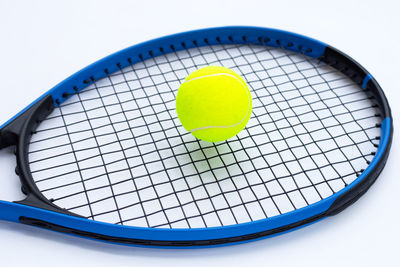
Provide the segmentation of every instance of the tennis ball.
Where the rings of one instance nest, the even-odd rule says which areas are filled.
[[[191,73],[180,86],[176,99],[176,108],[178,116],[184,128],[193,134],[196,138],[210,142],[219,142],[231,138],[240,132],[246,125],[250,117],[252,108],[252,100],[250,92],[246,83],[243,78],[233,71],[227,68],[219,66],[209,66],[197,70]]]

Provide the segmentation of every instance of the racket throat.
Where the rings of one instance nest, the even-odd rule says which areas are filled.
[[[45,96],[23,111],[14,119],[10,121],[7,125],[0,130],[0,149],[11,146],[15,146],[15,152],[17,159],[17,165],[15,169],[16,174],[19,176],[22,186],[22,191],[27,197],[23,200],[14,202],[21,204],[57,212],[77,216],[54,205],[51,200],[46,199],[37,188],[31,176],[28,161],[28,152],[27,147],[32,135],[35,131],[39,123],[53,111],[54,107],[54,103],[51,96]]]
[[[30,135],[32,133],[40,121],[47,117],[53,110],[54,106],[53,101],[51,96],[45,96],[36,102],[28,108],[20,113],[4,126],[0,131],[0,149],[11,146],[17,145],[20,138],[27,129]]]

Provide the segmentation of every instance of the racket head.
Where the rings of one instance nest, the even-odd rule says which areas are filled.
[[[184,246],[211,246],[229,243],[238,243],[283,232],[306,225],[330,215],[336,214],[357,200],[375,181],[386,162],[390,148],[393,130],[390,109],[383,91],[371,75],[351,58],[339,51],[318,41],[300,35],[273,29],[250,27],[223,27],[188,32],[164,37],[133,46],[105,58],[76,73],[46,93],[20,113],[2,126],[0,143],[1,147],[17,145],[17,170],[23,185],[23,191],[28,195],[25,200],[14,203],[0,201],[1,218],[63,232],[106,241],[128,244],[177,247]],[[84,89],[102,79],[132,65],[161,56],[201,47],[210,47],[214,45],[251,45],[266,46],[294,52],[319,60],[341,72],[361,88],[369,91],[383,116],[380,125],[380,136],[375,154],[366,168],[354,180],[339,191],[319,201],[301,208],[267,218],[225,226],[185,229],[187,228],[158,228],[118,225],[87,219],[78,214],[61,208],[48,199],[38,188],[32,174],[29,159],[29,146],[32,134],[40,123],[56,108],[69,98]]]

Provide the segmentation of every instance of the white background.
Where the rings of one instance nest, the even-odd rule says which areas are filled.
[[[321,40],[349,54],[370,71],[382,86],[391,104],[396,131],[400,123],[400,69],[399,65],[400,21],[398,1],[274,1],[231,0],[227,1],[145,1],[10,1],[0,0],[0,123],[4,122],[40,95],[65,78],[89,64],[111,53],[136,43],[168,34],[200,28],[228,25],[246,25],[272,27],[300,33]],[[217,248],[176,250],[140,248],[106,244],[6,222],[0,222],[0,266],[9,266],[208,266],[363,266],[393,266],[398,264],[400,203],[399,151],[398,132],[395,132],[391,155],[383,172],[375,184],[364,197],[340,214],[308,227],[285,235],[246,244]],[[0,199],[17,200],[21,198],[18,177],[14,174],[15,158],[6,150],[0,152]]]

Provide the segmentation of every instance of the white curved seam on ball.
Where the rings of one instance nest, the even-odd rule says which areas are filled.
[[[250,109],[251,103],[251,95],[246,85],[239,79],[235,76],[231,74],[224,73],[220,73],[218,74],[211,74],[199,77],[196,77],[189,80],[184,81],[184,83],[203,78],[215,76],[221,76],[223,75],[232,77],[240,82],[245,90],[248,96],[248,109],[246,114],[242,120],[235,124],[226,126],[208,126],[196,128],[189,130],[189,132],[193,132],[192,133],[199,130],[202,130],[214,128],[231,128],[236,126],[240,124],[246,119],[250,112],[251,108]]]

